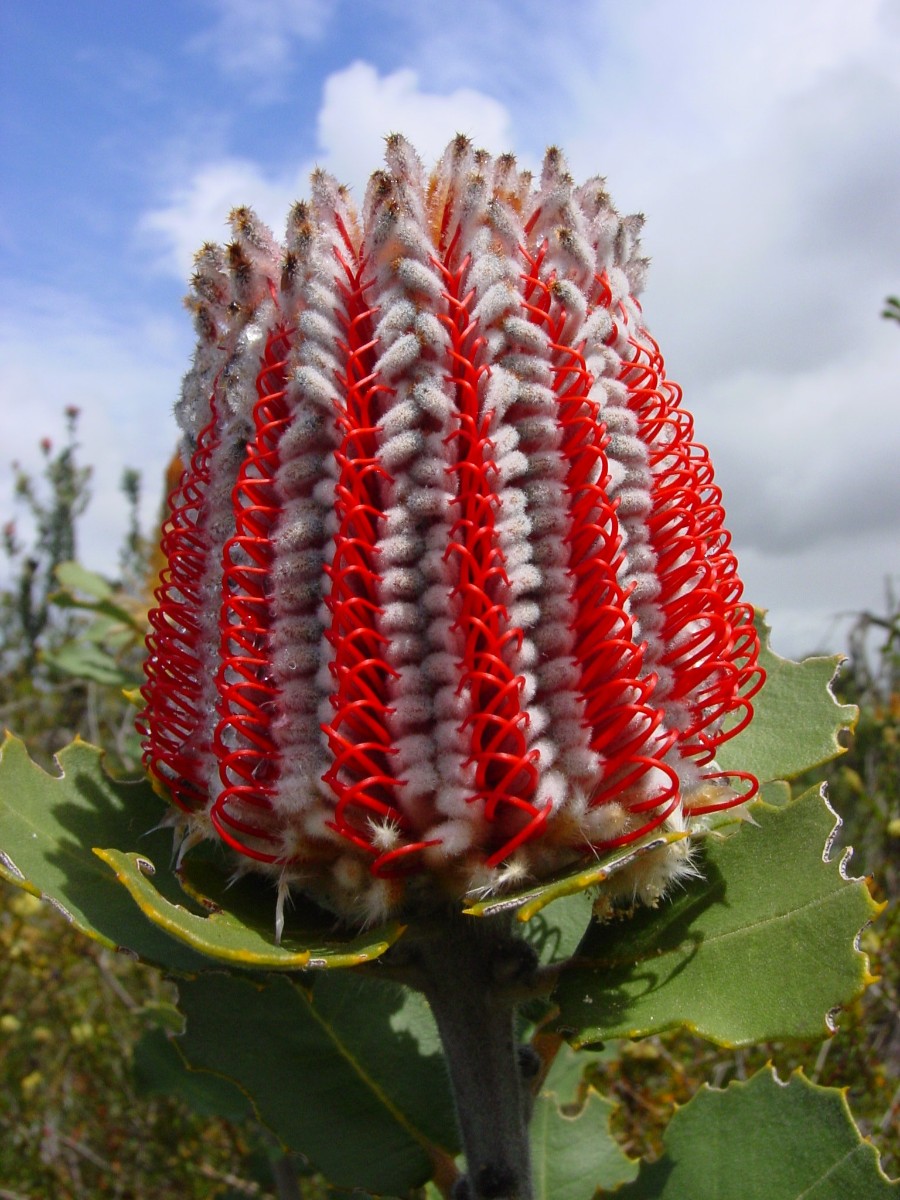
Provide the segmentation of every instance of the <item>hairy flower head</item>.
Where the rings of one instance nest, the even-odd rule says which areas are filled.
[[[619,217],[600,179],[575,184],[558,149],[548,151],[539,178],[456,137],[430,177],[404,138],[390,136],[384,169],[372,175],[360,213],[342,187],[321,171],[313,174],[310,200],[294,205],[282,243],[246,208],[231,213],[232,243],[200,249],[190,301],[200,341],[177,408],[187,466],[163,530],[164,569],[152,620],[142,722],[145,763],[183,812],[188,837],[215,836],[281,881],[314,891],[340,912],[369,917],[394,909],[410,888],[482,894],[539,879],[658,829],[684,830],[705,813],[742,802],[756,781],[723,776],[714,762],[718,745],[747,722],[759,683],[758,646],[708,457],[641,317],[640,217]],[[652,902],[685,866],[685,849],[676,845],[616,885]]]

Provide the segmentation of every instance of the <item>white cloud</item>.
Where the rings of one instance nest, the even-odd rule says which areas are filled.
[[[176,311],[170,321],[143,313],[102,317],[84,297],[49,291],[19,291],[16,307],[0,312],[0,388],[11,417],[4,422],[1,510],[5,520],[17,510],[12,499],[9,463],[17,459],[29,471],[41,469],[37,441],[46,436],[59,446],[62,436],[64,407],[79,407],[79,462],[93,467],[92,502],[83,521],[79,553],[88,566],[115,571],[115,554],[124,532],[126,509],[118,487],[125,466],[139,468],[145,481],[142,509],[145,528],[151,528],[161,501],[162,474],[175,446],[177,430],[168,415],[187,361],[190,334],[178,327]]]
[[[222,71],[234,75],[248,75],[273,84],[289,64],[295,42],[313,40],[320,37],[337,0],[207,0],[216,13],[214,25],[192,39],[187,47],[194,52],[211,53]]]
[[[381,159],[384,135],[400,131],[408,137],[426,162],[436,160],[455,133],[464,132],[480,145],[495,153],[510,149],[512,141],[510,116],[505,107],[487,94],[467,87],[444,94],[434,94],[421,87],[418,73],[407,68],[382,77],[370,64],[359,61],[327,78],[317,128],[324,164],[340,179],[352,185],[358,197],[362,192],[367,176]]]
[[[504,107],[484,93],[464,88],[442,96],[423,89],[415,72],[404,69],[382,77],[369,63],[357,62],[326,78],[317,126],[320,151],[316,161],[352,187],[356,197],[361,199],[367,178],[383,159],[383,136],[393,130],[405,131],[426,159],[436,158],[456,131],[468,132],[479,144],[496,151],[510,147],[509,116]],[[286,163],[279,172],[266,172],[258,163],[230,156],[201,164],[182,182],[173,187],[165,202],[141,216],[138,227],[141,238],[156,248],[160,268],[182,279],[188,274],[194,253],[204,241],[220,241],[226,234],[226,217],[233,206],[248,203],[280,235],[290,204],[308,192],[308,176],[316,162]]]
[[[687,404],[695,413],[700,441],[709,442],[724,489],[731,522],[743,542],[778,558],[824,545],[835,537],[894,533],[896,566],[900,567],[900,472],[896,469],[900,446],[896,417],[900,388],[894,381],[900,356],[897,333],[873,315],[871,336],[844,346],[841,357],[790,375],[773,369],[739,373],[688,393]]]
[[[655,0],[597,16],[594,33],[613,45],[600,71],[574,70],[566,84],[573,110],[565,140],[576,175],[606,171],[613,197],[625,211],[642,207],[649,215],[643,244],[653,260],[644,301],[647,318],[696,418],[698,438],[710,446],[750,598],[769,607],[786,653],[841,640],[836,614],[881,604],[884,576],[900,571],[900,426],[896,419],[900,341],[895,328],[878,319],[883,297],[897,288],[900,234],[895,212],[900,178],[895,136],[900,109],[900,21],[887,21],[888,5],[865,0],[851,12],[834,0],[725,6],[706,0],[676,5]]]
[[[754,4],[723,5],[719,0],[648,0],[627,6],[598,6],[569,32],[570,71],[556,55],[555,89],[564,92],[569,110],[555,109],[566,122],[565,142],[577,173],[607,172],[615,193],[627,207],[647,207],[651,214],[664,187],[696,170],[715,169],[724,174],[740,168],[753,143],[777,133],[779,123],[791,114],[796,101],[826,84],[832,74],[859,64],[865,71],[896,79],[897,32],[889,18],[890,0],[861,0],[850,9],[842,0],[761,0]]]
[[[900,241],[894,198],[900,191],[900,162],[894,152],[900,89],[856,67],[834,72],[772,120],[759,138],[749,140],[741,163],[719,161],[702,170],[670,175],[654,201],[645,241],[655,260],[648,288],[648,303],[667,329],[667,335],[683,346],[691,370],[711,376],[769,367],[790,374],[842,355],[848,339],[857,342],[872,325],[883,295],[895,285]]]
[[[644,309],[697,422],[698,438],[710,445],[751,599],[771,605],[781,652],[796,653],[838,637],[835,614],[880,604],[883,577],[900,568],[896,511],[900,430],[895,419],[900,335],[878,317],[884,294],[896,292],[900,242],[894,202],[900,179],[894,146],[900,93],[897,21],[891,26],[884,0],[860,0],[851,13],[837,0],[763,0],[753,9],[705,0],[646,2],[554,22],[551,36],[526,37],[519,17],[510,41],[493,3],[465,64],[460,33],[448,38],[428,16],[396,14],[395,29],[407,48],[398,60],[421,67],[380,73],[368,62],[355,62],[325,79],[317,122],[318,162],[361,193],[368,173],[381,162],[383,134],[399,128],[431,159],[460,127],[489,148],[534,153],[545,136],[565,145],[576,176],[606,171],[613,196],[624,210],[643,207],[649,213],[645,247],[654,258]],[[160,248],[165,269],[185,275],[192,251],[205,239],[222,239],[226,212],[235,203],[252,203],[278,232],[289,204],[306,190],[310,161],[267,170],[253,161],[210,157],[141,222]],[[527,94],[507,86],[515,72],[537,81]],[[477,20],[476,8],[464,0],[453,21]]]
[[[753,4],[722,5],[718,0],[694,0],[686,5],[653,0],[622,11],[615,25],[624,44],[646,65],[660,68],[656,78],[648,71],[642,78],[645,87],[663,84],[667,97],[696,113],[701,120],[732,128],[737,120],[740,134],[790,97],[804,92],[825,74],[849,60],[867,53],[878,38],[882,0],[857,0],[850,12],[844,0],[758,0]]]
[[[896,538],[890,533],[880,531],[864,536],[838,535],[815,547],[799,549],[787,558],[736,545],[747,600],[768,610],[775,652],[796,659],[812,653],[834,653],[836,647],[846,647],[846,632],[857,614],[865,610],[883,614],[886,604],[886,585],[891,582],[896,596],[900,575]]]

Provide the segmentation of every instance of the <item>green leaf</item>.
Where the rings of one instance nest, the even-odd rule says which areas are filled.
[[[761,1200],[887,1200],[900,1194],[900,1182],[892,1182],[882,1173],[875,1148],[862,1139],[841,1091],[814,1085],[797,1072],[783,1085],[771,1070],[763,1070],[745,1083],[731,1083],[724,1092],[705,1087],[686,1105],[676,1112],[664,1136],[665,1155],[652,1165],[642,1164],[637,1180],[616,1193],[617,1200]]]
[[[582,1083],[583,1073],[593,1056],[563,1047],[556,1059],[536,1101],[530,1129],[535,1200],[591,1200],[598,1186],[609,1191],[636,1177],[638,1163],[628,1158],[610,1133],[609,1122],[615,1105]]]
[[[437,1049],[437,1031],[427,1029],[429,1017],[422,1005],[409,1011],[407,993],[397,986],[348,974],[317,975],[312,989],[276,974],[261,982],[234,975],[212,973],[179,983],[180,1005],[187,1018],[187,1032],[178,1044],[188,1064],[228,1076],[250,1096],[261,1120],[291,1149],[303,1154],[336,1186],[399,1195],[421,1185],[440,1169],[446,1178],[459,1147],[445,1065]]]
[[[150,1001],[144,1003],[135,1012],[148,1026],[158,1028],[165,1032],[180,1034],[184,1032],[184,1018],[175,1005],[167,1000]]]
[[[90,571],[77,562],[71,561],[60,564],[54,574],[64,590],[50,595],[52,603],[61,608],[82,609],[107,618],[115,624],[126,626],[133,633],[143,635],[146,631],[146,624],[141,618],[141,607],[137,601],[114,588],[103,576]],[[79,593],[90,598],[86,601],[74,593]]]
[[[56,578],[63,587],[82,593],[100,601],[111,599],[114,595],[114,588],[103,576],[91,571],[76,561],[71,560],[59,564],[55,570]]]
[[[542,964],[547,965],[567,959],[574,953],[591,921],[594,899],[588,891],[581,891],[559,899],[548,908],[541,910],[529,920],[522,931],[524,940],[532,946]]]
[[[762,614],[758,614],[757,626],[762,646],[760,661],[766,672],[766,683],[753,701],[754,717],[746,729],[722,745],[717,755],[718,764],[726,771],[747,771],[762,782],[792,778],[843,753],[838,737],[839,732],[854,725],[859,712],[855,706],[838,704],[831,690],[831,684],[844,656],[810,658],[799,664],[776,655],[769,646],[769,629]]]
[[[69,641],[54,652],[44,651],[41,656],[44,662],[62,673],[81,679],[88,679],[105,686],[118,687],[134,686],[136,681],[133,673],[123,671],[114,657],[90,641],[82,639]]]
[[[115,629],[126,632],[130,640],[134,640],[134,634],[145,635],[146,628],[135,614],[113,600],[87,601],[78,599],[66,591],[51,593],[49,600],[58,608],[89,612],[105,623],[107,629]]]
[[[231,885],[232,867],[212,848],[215,860],[201,858],[185,872],[185,883],[170,869],[155,870],[154,863],[168,863],[172,855],[172,832],[159,826],[169,809],[147,782],[125,783],[112,780],[103,770],[101,751],[79,740],[58,754],[61,776],[52,777],[31,761],[22,742],[8,735],[0,754],[0,873],[12,883],[50,899],[79,929],[108,947],[128,949],[141,958],[174,971],[209,970],[217,960],[238,967],[291,969],[356,965],[381,955],[403,931],[397,922],[361,933],[337,929],[333,917],[300,898],[288,908],[282,944],[275,937],[275,889],[267,879],[252,874]],[[106,845],[138,849],[94,849]]]
[[[863,881],[844,879],[839,862],[827,860],[821,849],[833,832],[835,816],[815,790],[779,809],[758,802],[750,810],[756,824],[746,824],[733,836],[707,838],[698,864],[703,877],[657,909],[639,909],[631,919],[592,924],[571,967],[562,971],[555,998],[561,1007],[557,1028],[578,1046],[619,1036],[634,1037],[681,1027],[725,1045],[746,1045],[763,1040],[823,1036],[829,1011],[850,1002],[869,982],[865,956],[854,947],[859,930],[879,912]]]
[[[218,1116],[233,1122],[246,1120],[253,1116],[253,1106],[244,1093],[231,1081],[210,1072],[190,1069],[182,1059],[173,1040],[160,1027],[146,1031],[134,1048],[132,1066],[137,1093],[142,1096],[155,1095],[174,1095],[185,1101],[194,1112],[207,1116]]]
[[[758,799],[772,806],[779,807],[791,801],[792,797],[791,787],[788,782],[781,780],[772,780],[761,785]]]
[[[113,849],[95,849],[95,854],[112,869],[147,919],[190,948],[221,963],[246,968],[291,970],[356,966],[380,956],[397,940],[404,928],[396,922],[359,933],[336,930],[334,919],[310,904],[298,900],[287,917],[281,942],[275,940],[275,892],[263,879],[249,875],[233,884],[225,871],[207,863],[202,864],[206,886],[202,892],[191,888],[194,899],[200,903],[201,913],[186,907],[184,894],[175,903],[157,886],[155,865],[144,854]],[[194,879],[201,872],[194,867]]]
[[[30,760],[23,743],[8,734],[0,750],[0,855],[5,867],[3,874],[11,882],[43,896],[64,913],[78,929],[110,948],[126,948],[145,960],[173,970],[198,970],[210,964],[148,922],[105,866],[92,853],[93,846],[111,843],[138,847],[164,862],[171,854],[171,832],[158,828],[167,809],[148,784],[115,782],[102,770],[100,750],[77,740],[56,756],[62,774],[51,776]],[[165,885],[173,900],[180,892],[173,875]]]

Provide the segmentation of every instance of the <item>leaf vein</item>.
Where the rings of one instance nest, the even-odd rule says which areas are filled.
[[[807,1188],[802,1192],[797,1194],[795,1200],[801,1200],[814,1194],[814,1190],[819,1188],[831,1175],[850,1159],[857,1155],[859,1151],[863,1149],[862,1142],[851,1149],[839,1159],[834,1161],[826,1171]]]
[[[360,1061],[353,1055],[345,1041],[339,1038],[333,1028],[323,1018],[312,1001],[301,992],[313,1020],[317,1023],[334,1046],[338,1053],[351,1068],[376,1099],[381,1103],[399,1126],[432,1158],[434,1145],[424,1132],[416,1129],[374,1078],[365,1069]]]

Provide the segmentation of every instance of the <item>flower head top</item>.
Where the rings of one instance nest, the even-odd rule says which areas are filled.
[[[187,464],[162,535],[165,569],[152,619],[142,724],[146,764],[180,806],[190,838],[213,835],[288,882],[315,890],[340,911],[372,916],[395,907],[405,889],[427,879],[454,895],[540,877],[659,828],[682,830],[703,813],[742,802],[756,781],[722,776],[715,764],[716,747],[750,719],[750,698],[761,681],[751,611],[744,603],[711,465],[640,315],[640,218],[618,216],[599,178],[576,186],[559,151],[548,150],[539,178],[456,137],[430,177],[405,139],[393,136],[357,214],[345,189],[321,171],[313,175],[311,200],[293,207],[283,244],[246,208],[232,212],[233,242],[200,250],[190,300],[200,340],[178,407]],[[685,864],[675,847],[626,885],[650,901]]]

